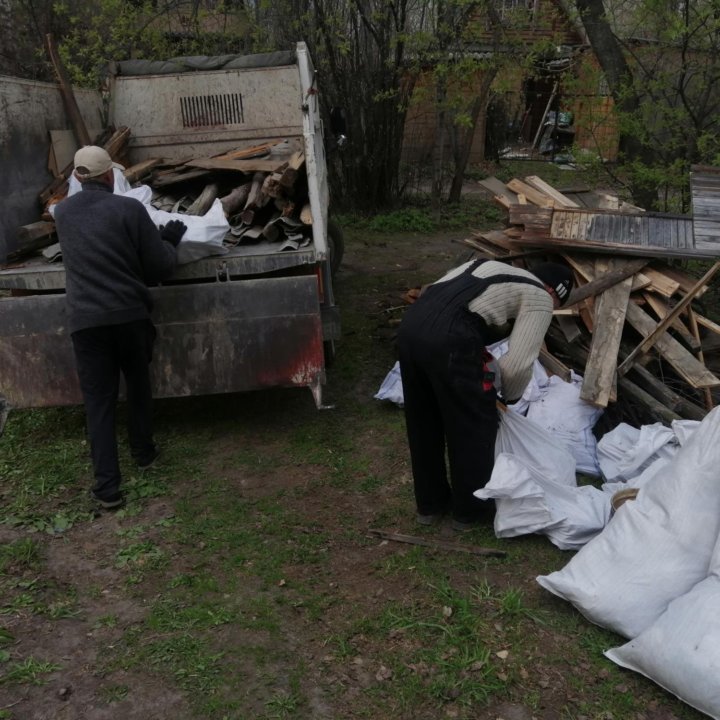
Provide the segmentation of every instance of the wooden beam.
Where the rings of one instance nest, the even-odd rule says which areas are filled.
[[[68,118],[79,147],[92,144],[89,134],[76,101],[71,83],[65,67],[59,55],[56,43],[53,34],[47,33],[46,38],[47,50],[58,80],[61,94]]]
[[[526,183],[553,199],[556,207],[566,207],[577,208],[581,207],[580,205],[564,195],[548,183],[537,176],[528,176],[524,178]]]
[[[392,541],[427,547],[447,551],[468,553],[477,555],[503,558],[507,556],[507,552],[499,549],[472,546],[408,535],[390,532],[377,529],[368,529],[369,534],[384,540]]]
[[[592,279],[588,283],[573,290],[567,302],[564,307],[569,307],[576,304],[589,297],[592,297],[607,290],[643,269],[647,264],[648,261],[644,259],[628,260],[621,264],[615,263],[613,268],[600,277]],[[572,256],[567,256],[569,263]]]
[[[544,193],[536,189],[527,183],[518,179],[514,179],[507,183],[507,188],[520,195],[524,195],[527,200],[541,208],[552,208],[555,204],[554,200]]]
[[[684,298],[680,300],[670,313],[659,323],[623,362],[618,368],[618,373],[623,374],[629,368],[636,357],[644,353],[655,344],[658,339],[664,335],[665,331],[670,325],[692,301],[699,290],[711,280],[720,269],[720,262],[716,262],[713,266],[691,289]],[[694,387],[702,387],[705,385],[694,385]]]
[[[621,376],[618,380],[619,387],[631,397],[637,400],[643,405],[652,413],[653,417],[657,417],[669,425],[674,421],[683,419],[680,415],[666,407],[652,396],[627,378]]]
[[[669,409],[680,414],[686,419],[702,420],[707,413],[704,409],[672,390],[667,386],[645,367],[637,363],[629,371],[628,376],[632,375],[632,381],[644,388],[656,399]]]
[[[599,407],[606,407],[613,396],[618,355],[632,283],[632,278],[629,276],[601,293],[595,305],[594,328],[589,356],[586,365],[580,398]],[[596,264],[596,275],[603,276],[622,266],[622,260],[609,260],[597,259]]]
[[[539,361],[548,372],[559,377],[566,382],[571,382],[571,370],[563,363],[552,355],[548,350],[543,348],[540,352],[539,357]]]
[[[633,303],[628,303],[627,318],[631,325],[642,335],[646,335],[646,340],[633,350],[618,368],[618,374],[623,375],[628,371],[640,354],[637,348],[642,348],[647,340],[651,341],[647,349],[653,345],[659,354],[666,359],[675,370],[694,388],[711,387],[720,387],[720,380],[713,374],[676,340],[663,331],[658,334],[657,330],[665,321],[657,323],[643,310]]]

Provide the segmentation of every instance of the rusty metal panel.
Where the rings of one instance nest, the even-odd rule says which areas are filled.
[[[155,397],[171,397],[234,392],[277,386],[317,386],[324,381],[324,363],[322,325],[315,275],[187,285],[152,289],[156,305],[153,317],[158,333],[152,368]],[[0,392],[13,407],[39,407],[77,404],[81,402],[70,338],[67,333],[64,294],[0,298]]]

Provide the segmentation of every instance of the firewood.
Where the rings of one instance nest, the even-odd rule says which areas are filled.
[[[298,151],[292,155],[287,164],[287,166],[283,172],[280,179],[280,184],[283,188],[290,189],[295,185],[299,171],[305,162],[304,152]]]
[[[18,229],[17,236],[18,243],[16,248],[7,255],[7,261],[13,261],[30,254],[47,246],[55,242],[55,226],[54,222],[39,221],[26,225],[22,226]]]
[[[158,158],[154,158],[143,161],[125,169],[124,176],[131,184],[151,174],[152,169],[162,162],[162,159]]]

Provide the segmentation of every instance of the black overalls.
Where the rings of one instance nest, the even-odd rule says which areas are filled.
[[[495,389],[486,363],[492,358],[485,346],[500,339],[487,325],[481,317],[468,309],[468,304],[492,284],[508,282],[529,283],[544,289],[542,282],[507,274],[500,274],[487,278],[478,278],[471,274],[483,260],[478,260],[453,279],[431,285],[405,313],[398,334],[398,343],[407,430],[418,513],[425,515],[438,514],[450,509],[455,520],[468,521],[477,520],[488,504],[472,496],[474,491],[485,486],[492,472],[498,420]],[[446,445],[452,489],[448,483],[445,456]]]

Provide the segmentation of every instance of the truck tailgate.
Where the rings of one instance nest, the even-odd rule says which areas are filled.
[[[155,306],[153,317],[158,333],[151,370],[155,397],[172,397],[242,391],[275,386],[309,386],[315,394],[324,380],[323,337],[316,276],[310,275],[198,284],[173,286],[152,289]],[[65,298],[63,294],[0,298],[0,393],[14,407],[37,407],[82,403],[76,374],[71,341],[66,329]]]

